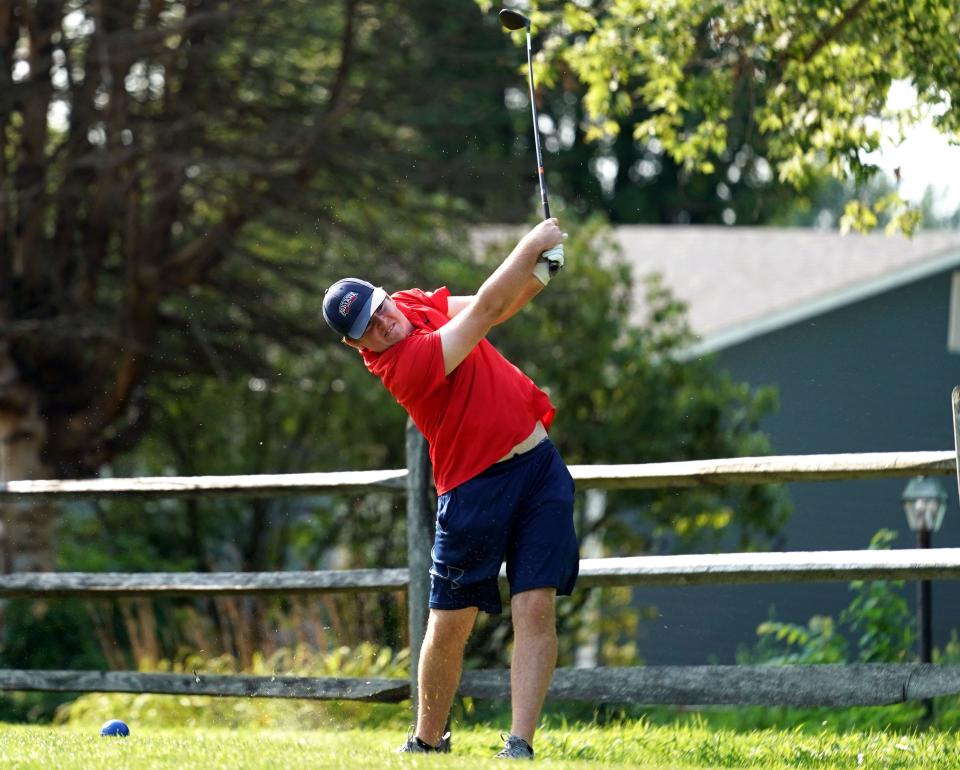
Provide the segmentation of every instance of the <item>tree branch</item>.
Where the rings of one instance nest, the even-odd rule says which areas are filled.
[[[342,100],[351,63],[351,57],[355,41],[355,20],[357,5],[357,0],[344,0],[344,28],[341,37],[341,55],[338,67],[330,88],[330,95],[327,101],[326,112],[328,116],[335,114],[339,108]]]
[[[321,114],[316,117],[316,128],[301,154],[295,178],[299,181],[306,181],[312,174],[311,160],[323,144],[323,137],[330,124],[336,121],[346,110],[348,105],[344,98],[344,92],[352,61],[351,57],[355,43],[355,27],[358,0],[344,0],[344,25],[340,45],[341,54],[337,70],[331,84],[329,97]]]
[[[807,51],[798,56],[788,57],[798,61],[803,64],[809,63],[825,46],[838,37],[845,27],[859,16],[868,4],[870,0],[857,0],[854,4],[844,11],[840,19],[830,26],[822,30],[813,44]]]
[[[174,288],[183,289],[201,282],[225,257],[225,247],[227,243],[246,222],[249,214],[233,205],[230,210],[224,214],[220,222],[167,258],[161,269],[160,284],[162,291],[168,291]],[[245,208],[256,208],[255,202]]]

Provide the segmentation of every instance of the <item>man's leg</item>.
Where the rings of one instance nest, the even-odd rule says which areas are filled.
[[[514,646],[511,665],[512,721],[511,733],[523,739],[531,745],[544,700],[556,665],[558,647],[555,619],[555,588],[544,588],[531,590],[516,594],[510,599],[514,632]]]
[[[428,624],[419,661],[418,676],[418,703],[416,737],[432,746],[436,746],[442,736],[461,675],[464,649],[478,613],[477,606],[454,610],[430,610]]]

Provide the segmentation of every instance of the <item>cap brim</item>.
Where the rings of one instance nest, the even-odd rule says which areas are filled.
[[[369,299],[364,305],[354,322],[347,335],[350,339],[358,340],[364,333],[373,315],[379,308],[388,294],[382,288],[376,287]]]

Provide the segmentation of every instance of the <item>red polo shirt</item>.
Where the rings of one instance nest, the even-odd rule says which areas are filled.
[[[437,492],[442,494],[480,473],[501,458],[513,447],[529,436],[538,420],[548,429],[556,411],[546,394],[515,366],[508,361],[484,338],[449,376],[445,375],[439,328],[449,322],[447,300],[451,293],[445,286],[432,293],[415,289],[395,293],[390,296],[415,328],[411,335],[381,353],[363,351],[363,359],[368,369],[380,379],[428,440]]]

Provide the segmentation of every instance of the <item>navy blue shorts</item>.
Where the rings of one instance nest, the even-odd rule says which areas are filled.
[[[439,497],[435,541],[432,553],[430,608],[457,609],[475,606],[488,613],[502,612],[498,580],[501,565],[505,558],[511,595],[538,588],[555,588],[558,595],[570,595],[576,582],[579,566],[578,544],[573,521],[574,482],[552,442],[546,439],[526,453],[498,463]]]

